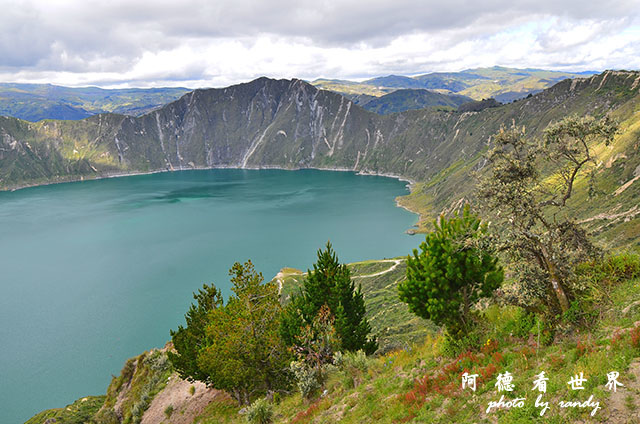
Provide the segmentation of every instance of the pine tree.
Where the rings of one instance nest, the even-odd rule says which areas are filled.
[[[351,278],[350,271],[346,265],[340,263],[329,241],[325,250],[318,250],[318,260],[308,272],[308,276],[299,294],[293,297],[285,311],[280,330],[282,337],[286,344],[293,345],[303,327],[311,324],[323,305],[327,305],[335,319],[334,326],[337,336],[340,340],[340,348],[344,351],[356,351],[362,349],[368,354],[372,354],[378,347],[376,336],[370,337],[371,328],[366,318],[366,308],[360,286],[356,287]]]
[[[461,217],[456,214],[451,220],[441,216],[439,222],[434,223],[436,230],[426,235],[425,240],[420,246],[420,253],[416,248],[407,261],[407,279],[398,285],[400,299],[408,304],[410,311],[421,317],[445,326],[450,336],[458,339],[473,327],[471,307],[479,298],[489,296],[503,281],[503,271],[494,255],[490,246],[486,246],[483,236],[487,228],[477,216],[471,213],[467,204]]]
[[[199,289],[193,296],[196,303],[191,305],[185,316],[186,323],[186,327],[180,325],[177,331],[171,331],[172,342],[174,346],[175,352],[168,352],[168,356],[181,377],[190,381],[197,380],[207,382],[209,376],[200,369],[197,364],[197,357],[200,349],[204,346],[205,340],[205,330],[209,322],[208,315],[213,310],[223,306],[223,297],[221,291],[213,285],[208,285],[204,284],[202,289]]]

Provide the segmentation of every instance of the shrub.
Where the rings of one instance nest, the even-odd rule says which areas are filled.
[[[144,363],[149,366],[152,370],[161,372],[166,371],[169,369],[171,365],[169,361],[166,353],[158,351],[148,356],[144,359]]]
[[[598,313],[594,304],[586,300],[581,301],[579,300],[572,301],[569,309],[562,315],[566,322],[576,325],[592,326],[597,321]]]
[[[164,413],[168,420],[170,418],[174,411],[174,409],[173,405],[170,405],[165,408]]]
[[[574,282],[573,281],[574,288],[581,296],[585,300],[597,303],[605,300],[609,301],[611,289],[620,282],[631,279],[640,277],[640,255],[635,254],[625,253],[626,254],[611,255],[595,260],[582,263],[576,266]]]
[[[465,334],[467,335],[456,337],[452,337],[448,334],[445,334],[444,341],[442,347],[442,353],[449,357],[455,357],[464,352],[478,350],[481,346],[480,335],[475,331]]]
[[[521,308],[517,308],[514,317],[507,322],[505,326],[505,330],[510,334],[516,337],[523,338],[528,337],[530,333],[534,328],[536,320],[535,316],[532,312],[528,312]]]
[[[113,408],[104,407],[99,410],[93,418],[93,422],[97,424],[120,424],[121,422],[118,416]]]
[[[247,409],[246,417],[247,421],[251,424],[268,424],[272,423],[274,414],[272,405],[269,401],[264,398],[260,398],[253,402]]]
[[[298,388],[301,394],[305,399],[309,399],[321,388],[323,383],[322,378],[322,373],[319,372],[317,368],[310,366],[302,361],[292,361],[290,364],[290,369],[294,376]]]
[[[535,337],[537,342],[541,345],[547,346],[551,344],[555,337],[555,327],[552,323],[540,316],[536,316],[534,325],[531,330]]]
[[[365,373],[368,371],[369,363],[366,354],[361,350],[354,352],[349,352],[343,355],[338,351],[334,356],[334,360],[333,364],[339,369],[342,376],[343,385],[347,388],[357,387],[361,382]]]

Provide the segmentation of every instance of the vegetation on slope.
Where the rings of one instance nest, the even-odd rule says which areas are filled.
[[[472,100],[468,97],[460,95],[439,93],[422,89],[399,89],[391,93],[364,101],[356,102],[365,109],[382,115],[429,107],[436,107],[440,109],[450,108],[454,110],[460,106]]]
[[[379,358],[367,358],[363,353],[335,354],[331,365],[326,354],[318,365],[322,375],[315,390],[303,391],[303,374],[295,374],[301,395],[281,391],[241,412],[226,400],[213,401],[201,416],[200,422],[239,422],[250,416],[278,422],[374,421],[379,422],[531,422],[539,417],[540,409],[532,405],[531,383],[543,371],[547,372],[549,391],[543,398],[551,407],[545,420],[552,422],[590,420],[614,422],[634,417],[639,388],[636,382],[640,367],[636,360],[640,353],[640,332],[637,297],[640,259],[633,255],[602,257],[592,254],[565,261],[567,273],[562,275],[563,283],[570,280],[576,284],[563,286],[567,303],[558,298],[560,308],[545,302],[550,292],[545,285],[556,287],[560,281],[545,259],[546,253],[515,256],[530,265],[539,259],[535,282],[542,290],[523,291],[520,295],[539,301],[537,305],[514,303],[504,287],[487,301],[477,302],[473,307],[474,326],[465,332],[427,335],[427,344],[404,352],[381,349]],[[533,187],[533,196],[546,186],[554,187],[562,176],[571,184],[570,196],[550,199],[562,204],[571,220],[570,227],[558,220],[558,227],[543,225],[550,233],[559,235],[555,249],[581,249],[586,246],[578,229],[581,223],[589,226],[595,220],[624,218],[623,224],[633,223],[636,207],[604,217],[581,219],[584,208],[593,213],[587,200],[628,195],[636,188],[634,176],[613,190],[597,190],[615,176],[614,164],[631,156],[633,169],[637,155],[631,155],[638,138],[626,138],[636,130],[637,84],[640,77],[632,73],[612,73],[545,92],[510,107],[459,115],[454,128],[464,129],[470,120],[483,132],[517,112],[538,108],[539,115],[526,132],[538,138],[567,99],[552,98],[557,95],[570,97],[573,109],[593,112],[599,118],[610,112],[627,129],[613,143],[595,138],[584,143],[593,162],[594,181],[561,165],[538,161],[527,153],[515,161],[525,167],[525,178],[515,178],[512,191],[509,181],[496,179],[502,194],[523,193],[522,201],[529,202],[528,186]],[[421,186],[422,194],[433,205],[443,199],[454,200],[448,208],[455,211],[475,185],[450,185],[457,178],[464,178],[485,168],[484,149],[478,148],[469,161],[460,156]],[[363,279],[389,277],[402,261],[398,260],[386,270],[380,270],[381,263],[356,263],[363,275],[355,275]],[[330,340],[330,330],[335,320],[314,320],[308,327],[307,340]],[[508,399],[527,397],[520,407],[492,411],[490,402],[504,395]],[[624,398],[607,390],[608,374],[618,372]],[[522,264],[512,258],[506,265],[510,284],[528,274],[516,272]],[[473,392],[459,384],[464,372],[478,376],[479,389]],[[500,393],[494,383],[509,372],[516,390]],[[551,203],[543,198],[541,202],[530,202],[525,206],[535,208],[535,218],[544,217]],[[286,286],[286,279],[300,282],[305,277],[291,270],[284,270],[275,281]],[[382,286],[379,294],[397,302],[396,281]],[[584,390],[576,391],[567,385],[568,380],[579,375],[586,377]],[[560,408],[560,401],[587,401],[589,408]],[[363,292],[372,329],[377,323],[368,305],[373,305],[363,284]],[[329,343],[305,352],[308,358],[332,348]],[[530,230],[534,222],[525,215],[521,223],[514,216],[513,223]],[[524,238],[543,239],[543,235],[525,231]],[[578,239],[566,238],[561,230],[567,229]],[[611,153],[628,142],[633,148]],[[637,235],[627,235],[627,240],[637,243]],[[511,236],[501,227],[499,237]],[[389,315],[385,305],[377,313]],[[580,94],[574,97],[572,93],[581,84]],[[578,133],[570,133],[574,140],[581,141]],[[131,405],[148,401],[141,397]],[[427,277],[434,271],[425,266]],[[292,291],[280,293],[286,299]],[[502,169],[494,162],[491,169]],[[431,300],[428,294],[420,302]]]
[[[604,261],[583,265],[580,274],[589,288],[582,299],[591,301],[567,315],[565,323],[553,331],[540,320],[520,308],[493,303],[480,306],[480,327],[469,342],[476,348],[462,353],[441,334],[423,335],[417,343],[404,345],[372,358],[349,357],[330,370],[323,394],[307,402],[296,393],[269,401],[274,423],[448,422],[505,423],[548,422],[552,423],[583,422],[627,423],[640,418],[640,326],[640,306],[637,300],[640,295],[640,261],[636,255],[611,256]],[[107,404],[113,405],[117,398],[131,407],[139,398],[140,388],[146,384],[142,376],[151,381],[155,379],[151,373],[143,374],[143,368],[130,373],[130,365],[123,368],[123,375],[113,380],[107,396]],[[211,401],[193,422],[202,423],[244,423],[248,420],[235,401],[227,397],[218,397]],[[549,402],[550,408],[542,418],[534,403],[539,393],[532,391],[533,382],[543,370],[548,378],[547,391],[542,400]],[[499,400],[503,393],[507,399],[526,397],[522,408],[487,410],[490,402]],[[594,408],[560,408],[559,401],[586,401],[591,395],[599,407],[594,417],[590,415]],[[514,392],[496,392],[497,376],[507,371],[513,376]],[[461,375],[466,371],[479,374],[476,393],[461,386]],[[613,371],[620,372],[618,381],[625,386],[614,392],[607,389],[607,374]],[[567,382],[581,371],[586,379],[583,390],[573,391]],[[367,262],[364,267],[383,267],[384,263]],[[172,410],[172,416],[181,417],[180,409]],[[166,410],[169,405],[164,403],[160,408]],[[130,363],[141,363],[135,357]]]

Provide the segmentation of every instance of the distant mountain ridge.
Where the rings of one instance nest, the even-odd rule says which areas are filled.
[[[34,122],[44,119],[56,119],[79,120],[100,113],[110,112],[136,116],[149,112],[179,98],[190,90],[185,88],[115,89],[105,89],[94,87],[75,88],[44,84],[0,83],[0,115],[10,116]]]
[[[415,76],[404,76],[392,75],[374,78],[361,82],[357,82],[342,80],[317,80],[312,82],[315,86],[348,95],[354,95],[365,94],[379,96],[386,94],[398,89],[423,89],[434,90],[446,93],[454,93],[470,97],[476,100],[480,100],[491,97],[503,103],[526,97],[529,94],[534,94],[566,78],[575,78],[593,75],[596,72],[563,72],[529,68],[523,69],[495,66],[490,68],[481,68],[469,69],[458,72],[438,72],[423,74]]]

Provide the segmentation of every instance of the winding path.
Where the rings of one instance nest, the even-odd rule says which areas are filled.
[[[389,268],[389,269],[375,273],[370,274],[353,276],[352,278],[367,278],[386,274],[387,273],[391,272],[396,269],[399,264],[405,260],[403,259],[392,259],[388,260],[384,260],[376,261],[377,262],[394,263],[394,265]]]

